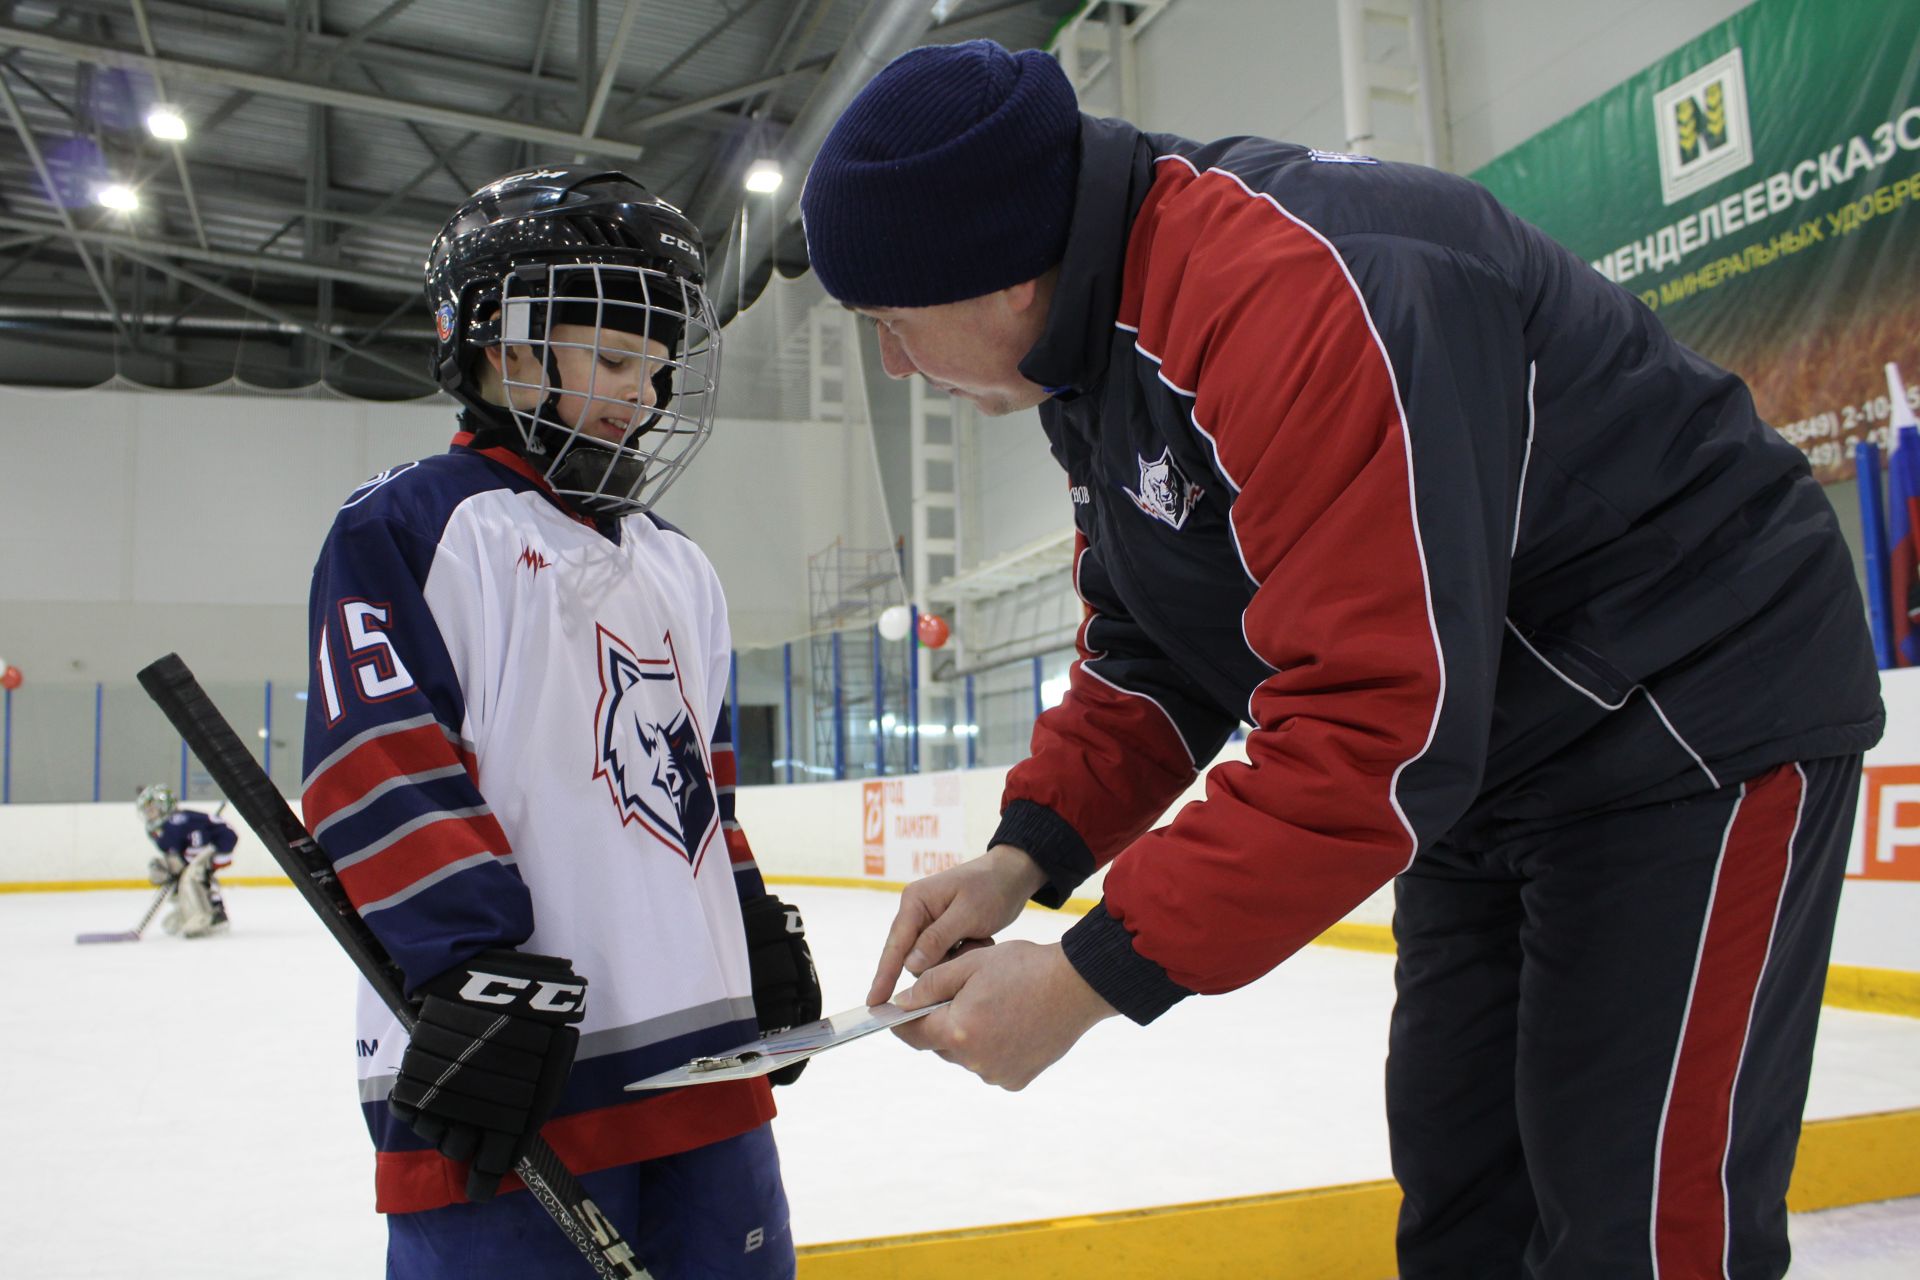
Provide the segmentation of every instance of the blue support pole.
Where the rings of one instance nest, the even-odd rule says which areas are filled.
[[[1881,484],[1881,457],[1879,448],[1870,441],[1861,441],[1855,445],[1856,477],[1859,494],[1863,557],[1871,635],[1877,666],[1884,671],[1894,666],[1891,620],[1889,535]]]
[[[263,770],[271,778],[273,731],[273,685],[271,680],[266,680],[264,686],[264,700],[263,723],[265,734],[263,742]]]
[[[180,784],[178,793],[178,798],[182,801],[186,800],[188,793],[189,760],[189,751],[186,741],[182,739],[180,745]]]
[[[92,802],[97,803],[101,801],[104,682],[96,682],[92,792]]]
[[[4,728],[0,730],[0,804],[11,803],[12,706],[13,690],[7,688],[4,692]]]
[[[920,764],[919,683],[919,651],[918,628],[919,612],[916,606],[910,606],[910,625],[907,638],[909,657],[906,715],[908,730],[907,772],[918,773]]]
[[[732,743],[735,753],[737,777],[741,756],[741,736],[739,702],[739,661],[737,649],[730,651],[729,692],[729,712]]]
[[[873,653],[874,703],[874,729],[876,776],[884,776],[887,772],[886,749],[886,731],[883,723],[885,703],[885,679],[883,639],[876,624],[871,627],[870,641]]]
[[[794,735],[793,731],[794,713],[792,659],[792,643],[783,643],[783,707],[785,775],[784,781],[790,785],[793,781],[794,757]]]
[[[976,750],[978,735],[978,726],[975,709],[975,696],[974,677],[970,674],[964,678],[964,692],[965,718],[967,729],[966,756],[966,764],[969,769],[976,766]]]
[[[844,780],[846,776],[846,729],[843,678],[841,633],[835,630],[831,636],[832,669],[833,681],[834,766],[833,775],[836,780]]]
[[[1033,718],[1037,721],[1044,710],[1042,698],[1043,666],[1041,657],[1036,655],[1031,661]]]

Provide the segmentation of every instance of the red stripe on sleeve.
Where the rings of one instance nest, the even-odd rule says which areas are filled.
[[[339,882],[356,906],[381,901],[450,864],[479,853],[504,854],[510,847],[497,821],[489,813],[462,817],[448,817],[419,828],[372,856],[339,872]]]
[[[714,774],[714,782],[717,787],[734,787],[737,783],[737,764],[735,752],[731,747],[721,746],[714,748],[712,755]]]
[[[1359,293],[1336,249],[1273,202],[1220,170],[1198,175],[1180,158],[1163,158],[1129,240],[1121,316],[1166,384],[1192,398],[1191,420],[1236,492],[1230,523],[1242,565],[1259,588],[1241,621],[1253,651],[1275,671],[1249,699],[1248,765],[1219,765],[1208,776],[1207,797],[1119,859],[1105,884],[1110,908],[1134,932],[1137,948],[1194,991],[1218,993],[1251,981],[1312,940],[1408,864],[1417,844],[1396,792],[1401,770],[1424,754],[1435,728],[1444,685],[1413,498],[1410,448],[1393,372]]]
[[[321,825],[332,815],[360,799],[374,787],[396,776],[405,776],[458,763],[465,767],[471,778],[476,772],[472,754],[457,750],[439,724],[426,724],[368,739],[315,777],[302,796],[302,812],[309,830]]]
[[[1770,950],[1804,791],[1804,780],[1796,766],[1780,767],[1747,784],[1729,825],[1714,886],[1662,1126],[1655,1198],[1654,1247],[1658,1275],[1671,1276],[1723,1276],[1727,1232],[1724,1169],[1729,1143],[1734,1090],[1749,1031],[1750,1016]]]
[[[724,827],[723,831],[731,865],[736,865],[755,862],[754,855],[744,832],[736,827]]]

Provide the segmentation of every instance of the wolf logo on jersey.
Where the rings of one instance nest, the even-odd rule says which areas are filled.
[[[596,777],[604,778],[624,824],[637,822],[695,866],[716,825],[717,801],[695,720],[686,704],[673,654],[671,635],[664,636],[668,657],[641,658],[623,641],[600,626],[598,662],[602,692],[596,715]]]

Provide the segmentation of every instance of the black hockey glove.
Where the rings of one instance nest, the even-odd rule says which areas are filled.
[[[758,1023],[762,1033],[780,1032],[820,1019],[822,1011],[821,989],[799,911],[768,893],[742,902],[752,985]],[[771,1083],[778,1085],[792,1084],[808,1063],[803,1059],[768,1075]]]
[[[421,985],[419,1015],[389,1100],[391,1111],[451,1160],[471,1163],[466,1194],[471,1202],[491,1199],[561,1097],[577,1046],[587,984],[564,959],[509,950],[489,950]]]

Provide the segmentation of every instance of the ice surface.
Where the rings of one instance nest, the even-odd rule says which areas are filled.
[[[354,1097],[351,968],[297,897],[286,889],[230,889],[231,935],[190,943],[152,931],[141,943],[75,947],[75,933],[131,927],[151,898],[146,890],[0,895],[0,1124],[10,1141],[0,1225],[0,1274],[54,1280],[138,1274],[157,1280],[332,1280],[380,1275],[385,1232],[371,1208],[371,1154]],[[1391,993],[1391,957],[1313,947],[1244,992],[1182,1004],[1147,1030],[1109,1020],[1023,1093],[1008,1094],[881,1034],[821,1057],[795,1087],[779,1089],[779,1135],[798,1240],[813,1243],[1195,1201],[1388,1177],[1381,1077]],[[1826,1010],[1808,1114],[1811,1118],[1920,1106],[1920,1021]],[[1796,1280],[1873,1280],[1920,1275],[1920,1206],[1912,1200],[1798,1218]],[[830,1009],[860,1002],[894,902],[886,893],[789,886],[778,890],[804,910]],[[1029,910],[1010,936],[1054,939],[1072,919]]]

